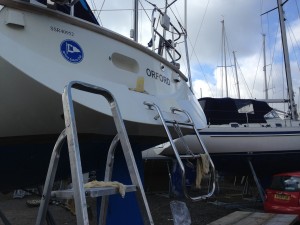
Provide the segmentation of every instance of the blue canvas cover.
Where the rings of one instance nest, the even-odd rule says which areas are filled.
[[[264,116],[269,112],[273,110],[266,102],[250,99],[244,99],[222,98],[200,98],[198,100],[205,114],[207,119],[207,123],[211,125],[217,125],[233,123],[235,122],[240,124],[255,123],[266,123]],[[251,105],[251,110],[245,111],[242,109],[248,107],[249,110]]]

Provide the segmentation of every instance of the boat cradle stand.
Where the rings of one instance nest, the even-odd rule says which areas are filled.
[[[45,220],[48,206],[51,197],[66,199],[74,198],[76,213],[77,224],[84,225],[89,225],[88,211],[87,208],[86,197],[97,197],[102,196],[102,199],[98,224],[106,224],[106,214],[108,206],[108,196],[118,194],[117,187],[106,187],[84,188],[80,154],[75,119],[73,103],[71,92],[72,88],[86,92],[101,95],[106,98],[109,103],[114,121],[117,130],[117,134],[112,142],[108,153],[104,181],[110,181],[112,174],[114,158],[114,154],[117,143],[120,141],[123,152],[129,172],[132,184],[125,186],[125,192],[135,192],[138,201],[144,224],[154,224],[137,167],[123,120],[116,101],[113,95],[106,89],[78,81],[72,81],[65,88],[62,97],[63,101],[64,115],[66,128],[61,133],[54,147],[50,161],[39,210],[37,216],[36,225],[41,225]],[[60,155],[61,148],[66,137],[68,141],[68,147],[71,170],[71,174],[73,189],[52,192],[56,172]]]
[[[260,182],[258,177],[257,176],[254,168],[251,161],[251,158],[248,158],[248,163],[253,177],[257,187],[259,195],[263,203],[265,200],[265,193],[263,188]]]

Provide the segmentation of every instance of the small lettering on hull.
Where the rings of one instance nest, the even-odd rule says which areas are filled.
[[[70,31],[60,28],[54,26],[50,26],[50,30],[54,32],[61,33],[66,35],[73,36],[75,35],[74,32]]]

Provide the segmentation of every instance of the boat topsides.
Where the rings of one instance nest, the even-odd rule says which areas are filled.
[[[124,120],[139,124],[159,125],[160,121],[154,119],[156,113],[144,105],[144,101],[156,103],[165,114],[168,119],[176,119],[180,121],[187,119],[184,115],[173,115],[170,111],[171,107],[185,109],[190,114],[198,129],[206,125],[205,117],[201,108],[182,75],[178,69],[164,59],[148,49],[124,37],[88,22],[70,16],[66,14],[22,1],[0,0],[0,4],[5,5],[0,12],[0,36],[1,40],[0,45],[0,76],[2,83],[1,96],[10,96],[9,100],[3,97],[3,102],[9,106],[10,113],[3,113],[1,119],[5,124],[21,122],[24,124],[23,135],[29,130],[36,134],[52,132],[56,130],[60,132],[62,116],[62,109],[60,97],[65,85],[72,81],[77,80],[107,89],[114,95],[121,111]],[[111,115],[110,108],[105,100],[90,94],[74,91],[74,100],[86,109],[81,108],[81,112],[91,110],[93,115],[103,115],[104,119]],[[93,126],[87,131],[99,132],[98,125],[93,125],[92,118],[88,113],[77,117],[79,121],[91,120],[88,124]],[[137,133],[142,134],[146,129],[136,125]],[[15,113],[17,121],[8,116]],[[53,128],[47,132],[45,127]]]
[[[75,26],[83,28],[100,34],[106,36],[111,39],[121,42],[134,48],[144,52],[152,57],[153,57],[165,64],[177,73],[184,81],[188,81],[188,79],[178,68],[168,61],[162,57],[139,43],[135,42],[128,38],[112,31],[105,28],[83,20],[55,10],[50,9],[45,6],[41,4],[31,4],[23,0],[0,0],[0,5],[9,7],[14,9],[18,9],[23,11],[33,11],[40,14],[57,18]]]

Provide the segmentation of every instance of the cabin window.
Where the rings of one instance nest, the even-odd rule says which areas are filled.
[[[234,128],[240,127],[239,126],[239,124],[237,123],[230,123],[230,126]]]
[[[271,111],[264,116],[265,119],[276,119],[280,118],[277,112],[273,110]]]
[[[250,104],[244,105],[239,108],[238,107],[238,112],[241,113],[243,113],[254,114],[254,110],[253,105],[251,102]]]

